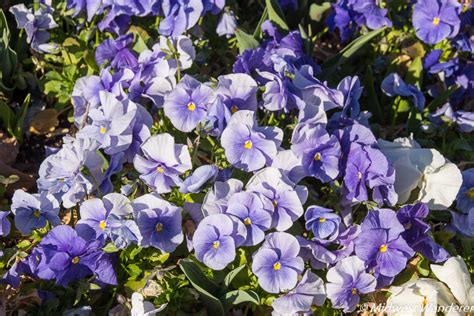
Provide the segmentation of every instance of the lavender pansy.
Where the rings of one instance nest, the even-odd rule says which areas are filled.
[[[43,248],[44,257],[40,260],[45,260],[46,264],[44,268],[51,270],[58,285],[66,286],[71,282],[93,274],[102,282],[115,285],[117,281],[109,255],[102,252],[99,247],[101,242],[95,241],[87,242],[76,234],[76,233],[70,226],[60,225],[53,229],[48,234],[42,241],[39,246]]]
[[[206,217],[207,216],[214,214],[226,213],[228,202],[231,196],[235,193],[242,191],[243,184],[240,180],[232,178],[224,182],[220,181],[215,182],[214,186],[209,190],[204,199],[202,207],[203,213]]]
[[[260,248],[253,254],[252,271],[257,277],[259,284],[264,290],[270,293],[278,293],[289,290],[294,288],[297,282],[298,275],[301,274],[304,268],[304,263],[301,257],[298,256],[300,246],[297,239],[288,233],[276,232],[268,235]]]
[[[164,104],[164,110],[166,115],[177,129],[184,132],[191,132],[197,125],[201,121],[205,118],[212,91],[210,87],[206,86],[190,76],[185,75],[172,92],[171,92],[165,97]]]
[[[180,192],[185,193],[196,193],[200,192],[201,188],[208,182],[214,181],[218,174],[218,170],[217,166],[213,165],[204,165],[197,168],[190,176],[185,179],[180,188]]]
[[[234,33],[237,27],[237,21],[235,17],[234,12],[231,10],[225,10],[222,14],[220,18],[217,26],[216,31],[219,36],[224,36],[231,37]]]
[[[217,96],[220,96],[222,101],[231,112],[234,113],[240,110],[245,110],[256,111],[257,107],[257,99],[256,95],[258,86],[253,78],[246,74],[235,73],[237,74],[231,74],[219,76],[217,88],[215,92]]]
[[[260,169],[266,165],[270,165],[272,160],[276,155],[279,147],[282,141],[283,131],[276,127],[258,127],[254,112],[246,110],[235,112],[228,125],[222,134],[221,139],[221,143],[225,151],[228,161],[236,167],[246,171],[254,171]]]
[[[307,270],[296,287],[287,294],[278,298],[273,301],[272,306],[274,311],[273,313],[277,315],[291,315],[299,313],[306,313],[311,312],[311,306],[322,306],[326,299],[326,293],[323,280],[311,271]]]
[[[67,3],[68,8],[71,9],[71,8],[75,10],[74,16],[78,15],[80,12],[85,11],[87,12],[87,20],[90,22],[95,15],[98,14],[101,8],[102,4],[102,0],[68,0]]]
[[[333,267],[328,270],[326,277],[328,282],[326,285],[326,290],[328,298],[330,299],[333,307],[342,309],[345,313],[353,312],[360,300],[360,294],[367,294],[375,291],[376,283],[375,277],[365,271],[364,262],[355,256],[350,256],[340,261]]]
[[[425,104],[425,98],[422,92],[414,85],[406,84],[400,76],[396,73],[391,73],[382,81],[381,88],[384,93],[391,97],[399,96],[410,97],[413,99],[413,103],[420,112],[423,111]]]
[[[111,66],[116,69],[125,68],[135,68],[138,64],[137,58],[129,47],[134,41],[132,32],[129,34],[120,36],[116,40],[112,39],[107,39],[97,47],[95,54],[95,58],[98,65],[102,65],[106,62],[110,62]]]
[[[10,212],[6,211],[0,211],[0,236],[7,236],[10,232],[11,226],[10,222],[7,217],[8,216]]]
[[[97,109],[91,109],[88,114],[92,122],[79,131],[77,138],[87,138],[96,140],[100,144],[100,148],[104,149],[105,153],[112,155],[127,150],[131,145],[133,138],[133,128],[137,114],[137,105],[129,100],[125,100],[119,101],[115,95],[109,92],[100,91],[100,100],[101,106]]]
[[[233,220],[231,216],[223,214],[214,214],[204,218],[199,224],[193,236],[193,242],[196,258],[211,268],[217,270],[223,270],[228,264],[234,260],[236,253],[236,247],[240,246],[246,239],[246,230],[243,223],[237,220]]]
[[[252,192],[239,192],[232,195],[229,199],[226,214],[231,215],[236,217],[236,219],[242,222],[247,230],[247,237],[242,246],[249,246],[256,245],[264,239],[265,233],[270,227],[272,222],[272,214],[273,208],[269,199]]]
[[[456,200],[456,207],[465,214],[469,213],[474,212],[474,168],[470,168],[462,172],[462,177],[463,181],[460,189],[457,195]]]
[[[165,18],[161,20],[158,30],[160,34],[168,36],[178,36],[193,27],[201,16],[204,8],[201,0],[164,0],[161,4],[161,8]]]
[[[181,185],[182,181],[179,176],[188,170],[192,168],[190,156],[186,145],[175,144],[174,138],[169,134],[165,133],[152,136],[142,144],[141,149],[144,156],[136,155],[134,161],[134,165],[136,169],[140,174],[140,178],[150,187],[158,193],[165,193],[170,192],[172,187]]]
[[[296,128],[291,141],[292,143],[291,149],[296,156],[302,160],[302,165],[307,175],[313,176],[323,182],[328,182],[335,179],[339,174],[339,163],[341,154],[339,142],[336,137],[327,133],[324,125],[318,124],[320,125],[313,126],[309,124],[304,125]]]
[[[284,174],[291,182],[296,183],[300,182],[306,175],[300,159],[290,150],[280,150],[277,154],[273,161],[271,166],[280,170],[280,172]]]
[[[33,229],[42,228],[49,222],[53,226],[60,225],[59,212],[59,203],[55,197],[51,194],[44,192],[37,194],[30,194],[21,190],[16,190],[12,199],[12,204],[11,208],[12,212],[15,216],[15,224],[16,228],[26,235],[30,235]]]
[[[143,195],[132,202],[133,212],[142,237],[141,245],[147,247],[151,246],[159,249],[164,252],[172,252],[183,242],[184,238],[182,230],[182,223],[181,208],[178,207],[164,200],[156,193]]]
[[[331,241],[338,237],[341,221],[341,219],[333,210],[313,205],[314,206],[309,206],[305,213],[306,229],[312,231],[316,239],[319,240]]]
[[[412,17],[413,25],[416,31],[416,35],[423,41],[428,44],[435,44],[446,38],[451,38],[457,35],[459,31],[461,22],[459,16],[460,6],[456,1],[448,0],[418,0],[413,8],[413,13]]]
[[[385,277],[392,278],[405,269],[407,262],[415,253],[401,235],[405,230],[399,221],[394,211],[387,209],[377,209],[369,212],[361,225],[362,232],[355,241],[355,252],[358,257],[365,261],[369,269],[374,270],[376,277],[380,276]]]
[[[406,229],[401,235],[412,249],[418,252],[428,259],[433,262],[441,262],[447,260],[451,255],[433,240],[428,234],[430,230],[430,225],[424,222],[429,213],[429,210],[426,204],[419,203],[414,205],[407,205],[401,208],[397,213],[397,217],[400,222]]]
[[[27,42],[30,44],[31,48],[39,52],[44,52],[49,53],[54,52],[54,45],[50,44],[45,44],[50,40],[50,35],[47,30],[58,27],[58,24],[54,20],[52,14],[52,8],[49,6],[41,6],[34,13],[32,9],[28,9],[24,4],[18,4],[9,8],[9,11],[14,15],[19,29],[25,29],[27,36]]]

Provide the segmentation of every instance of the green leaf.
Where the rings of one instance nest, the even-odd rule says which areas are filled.
[[[0,8],[0,58],[1,62],[0,71],[0,78],[2,82],[2,86],[7,87],[16,71],[17,61],[17,56],[15,51],[9,47],[10,33],[7,22],[4,12]]]
[[[290,29],[289,28],[284,18],[284,14],[277,0],[266,0],[266,7],[268,11],[268,14],[269,20],[278,26],[282,29],[287,31]]]
[[[364,80],[364,85],[366,89],[368,102],[367,103],[369,111],[373,114],[374,118],[378,123],[382,123],[383,119],[383,116],[380,104],[376,93],[374,81],[373,76],[372,69],[369,65],[365,73]]]
[[[405,78],[406,83],[410,84],[414,84],[420,87],[422,81],[423,65],[421,57],[416,57],[411,63]]]
[[[267,7],[265,7],[261,17],[257,25],[253,34],[253,37],[256,39],[260,38],[262,34],[261,26],[268,18],[268,11]]]
[[[30,103],[31,96],[29,93],[25,98],[21,107],[19,115],[17,117],[16,125],[15,130],[14,132],[16,137],[19,142],[22,142],[23,138],[23,128],[24,122],[27,112],[28,107]]]
[[[224,303],[224,304],[227,308],[231,308],[234,304],[235,305],[242,303],[249,302],[254,304],[259,305],[260,301],[260,299],[257,293],[253,291],[249,290],[248,291],[240,290],[235,290],[233,291],[227,292],[223,297],[222,299]]]
[[[239,274],[247,267],[246,265],[242,265],[230,271],[226,276],[224,280],[224,284],[228,287],[237,276]]]
[[[452,85],[445,91],[432,101],[430,102],[426,108],[430,111],[434,111],[438,109],[440,107],[445,104],[448,99],[455,91],[459,89],[459,85]]]
[[[183,259],[178,262],[180,268],[184,273],[192,285],[200,294],[204,302],[207,306],[209,315],[223,316],[225,313],[224,308],[222,302],[215,296],[220,292],[220,288],[213,282],[207,278],[196,263],[190,259]]]
[[[424,258],[422,258],[417,264],[416,266],[418,273],[425,277],[428,277],[430,273],[430,269],[429,267],[430,261]]]
[[[324,2],[321,4],[320,5],[315,3],[311,4],[309,11],[309,15],[311,19],[318,22],[322,20],[323,15],[327,10],[331,8],[331,3],[329,2]]]
[[[334,74],[340,66],[346,63],[351,61],[353,56],[362,48],[372,40],[383,33],[386,29],[386,26],[377,30],[374,30],[366,34],[359,37],[352,42],[343,49],[336,55],[321,65],[323,70],[320,76],[324,79]]]
[[[16,121],[15,117],[15,113],[13,111],[4,101],[0,100],[0,119],[5,127],[8,133],[13,137],[15,136],[14,132],[13,127],[14,126]]]
[[[253,36],[246,33],[240,29],[236,29],[235,33],[239,48],[240,55],[241,54],[247,49],[254,49],[258,47],[259,47],[259,43]]]

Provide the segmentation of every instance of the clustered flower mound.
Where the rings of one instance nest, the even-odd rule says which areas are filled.
[[[54,147],[46,147],[46,156],[37,169],[37,188],[14,191],[5,211],[0,211],[0,297],[0,313],[64,315],[202,315],[252,315],[339,314],[385,307],[390,315],[435,315],[441,308],[454,307],[456,315],[474,311],[474,179],[473,142],[474,52],[472,4],[448,0],[381,1],[369,0],[341,0],[326,2],[286,0],[248,1],[202,0],[42,0],[11,6],[6,14],[21,30],[16,38],[18,48],[26,41],[29,47],[21,56],[24,69],[34,66],[29,77],[40,76],[41,83],[32,94],[39,106],[58,109],[57,118],[69,127]],[[12,119],[7,117],[0,126],[6,133]],[[0,184],[0,197],[6,192]]]

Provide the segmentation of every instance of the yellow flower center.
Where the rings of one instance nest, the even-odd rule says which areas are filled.
[[[215,241],[214,243],[213,241],[213,247],[214,249],[218,249],[220,245],[219,241]]]
[[[440,18],[439,17],[435,17],[434,19],[433,17],[433,23],[432,21],[433,25],[437,26],[438,24],[439,26],[440,21]]]
[[[76,256],[77,257],[75,257],[70,261],[74,264],[75,264],[79,263],[80,259],[80,258]]]
[[[314,156],[314,160],[316,161],[320,161],[321,157],[321,155],[318,151]]]
[[[470,199],[474,199],[474,187],[472,188],[470,188],[467,192],[467,194]]]
[[[243,222],[244,222],[245,225],[251,225],[252,223],[251,219],[248,217],[246,218],[245,218]]]
[[[387,251],[388,247],[386,244],[384,244],[380,246],[379,251],[383,253]]]
[[[161,232],[163,229],[163,224],[161,223],[157,223],[155,227],[156,232]]]
[[[320,219],[319,217],[319,222],[322,223],[326,222],[326,219],[322,217]]]
[[[421,306],[426,307],[427,303],[427,298],[428,297],[424,296],[422,304],[424,304]]]
[[[101,230],[105,230],[106,226],[106,222],[105,220],[101,220],[99,224],[99,226]]]
[[[361,180],[362,178],[362,174],[363,173],[359,172],[357,174],[358,179]]]
[[[65,181],[65,179],[63,178],[58,178],[58,181],[61,182],[61,183]]]
[[[272,202],[275,209],[278,205],[278,204],[276,200],[272,200],[274,201]]]
[[[189,111],[193,111],[197,108],[196,107],[195,103],[191,102],[189,103],[188,103],[187,108]]]
[[[33,213],[34,217],[37,217],[37,219],[40,215],[40,211],[39,210],[35,210]]]
[[[103,134],[107,133],[106,132],[106,128],[105,127],[101,127],[100,129],[100,133]]]
[[[351,294],[354,295],[356,295],[358,292],[356,288],[352,288],[351,290]]]
[[[164,172],[164,168],[160,167],[157,167],[156,170],[157,172],[162,173]]]
[[[277,271],[281,269],[281,263],[277,261],[273,266],[273,268],[276,272]]]
[[[234,104],[231,108],[231,112],[234,113],[238,111],[238,107],[235,105]]]
[[[253,145],[251,140],[247,140],[244,145],[244,146],[246,149],[250,149],[254,146]]]

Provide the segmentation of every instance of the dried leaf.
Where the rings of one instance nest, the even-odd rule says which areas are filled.
[[[46,109],[37,113],[33,118],[30,125],[29,131],[34,134],[41,135],[46,134],[55,130],[59,123],[58,118],[58,112],[54,109]]]
[[[0,159],[4,164],[8,165],[12,165],[16,160],[19,150],[19,146],[18,142],[14,137],[10,138],[9,138],[4,134],[0,132]]]

